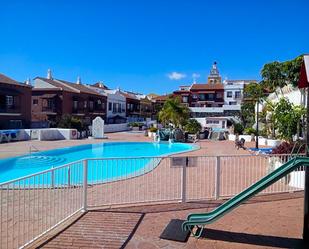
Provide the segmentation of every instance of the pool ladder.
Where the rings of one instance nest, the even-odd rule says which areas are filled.
[[[34,145],[30,145],[29,148],[29,153],[31,154],[33,152],[39,152],[40,150],[36,147]]]

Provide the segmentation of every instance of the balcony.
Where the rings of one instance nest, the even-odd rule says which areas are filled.
[[[199,112],[216,113],[224,113],[224,111],[239,111],[241,110],[241,106],[239,105],[224,105],[221,107],[189,107],[190,111],[193,112]]]
[[[0,106],[0,114],[3,115],[16,115],[21,114],[21,110],[19,106]]]
[[[42,112],[56,113],[56,108],[54,107],[50,107],[46,106],[48,107],[42,107]]]

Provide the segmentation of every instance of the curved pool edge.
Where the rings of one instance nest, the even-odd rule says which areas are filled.
[[[0,182],[0,186],[5,185],[12,184],[17,181],[21,181],[31,177],[50,172],[54,170],[60,169],[76,163],[81,163],[86,160],[88,161],[97,160],[121,159],[140,159],[144,158],[153,159],[157,158],[162,159],[174,155],[186,153],[194,151],[200,149],[200,146],[196,144],[178,143],[171,143],[174,144],[182,144],[190,146],[191,148],[180,150],[182,151],[160,154],[162,155],[148,156],[134,156],[128,157],[130,156],[120,157],[105,157],[91,158],[85,157],[85,158],[70,162],[51,168],[40,171],[30,174],[12,179],[4,182]],[[75,148],[80,148],[90,146],[99,146],[103,144],[146,144],[144,143],[151,144],[160,144],[160,143],[144,141],[113,141],[111,142],[93,143],[71,146],[64,147],[30,153],[13,157],[5,158],[1,158],[0,161],[4,160],[8,160],[28,156],[57,151],[65,150]],[[158,166],[159,162],[153,169],[149,170],[144,173],[150,172]],[[139,174],[135,176],[143,175],[144,174]]]

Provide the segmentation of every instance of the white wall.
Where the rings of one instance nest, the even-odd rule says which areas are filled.
[[[110,118],[118,115],[124,117],[126,117],[126,98],[122,95],[116,90],[106,90],[107,96],[107,118]],[[119,112],[118,110],[114,111],[113,112],[113,107],[114,103],[116,104],[120,104],[121,106],[121,111]],[[113,104],[112,105],[111,111],[109,108],[109,103]]]
[[[105,124],[104,127],[104,131],[105,133],[116,132],[131,130],[130,129],[128,125],[128,123],[122,123],[120,124]]]
[[[29,139],[36,140],[66,140],[77,139],[77,131],[76,129],[72,129],[52,128],[48,128],[44,129],[23,129],[19,130],[18,139],[19,140],[31,140]]]
[[[206,127],[211,128],[226,129],[227,125],[227,120],[225,119],[217,119],[209,117],[207,117],[206,120]]]
[[[226,110],[230,110],[239,111],[241,109],[241,105],[224,105],[221,107],[189,107],[190,111],[193,112],[199,112],[216,113],[223,113],[225,109]]]
[[[230,105],[230,102],[236,102],[237,104],[241,104],[243,93],[244,83],[240,82],[236,82],[232,84],[227,84],[229,83],[224,84],[224,99],[225,105]],[[236,98],[235,95],[236,92],[240,92],[240,98]],[[228,92],[232,92],[232,96],[230,97],[229,98],[227,94]]]
[[[206,117],[202,118],[192,118],[198,121],[204,129],[205,127],[210,128],[215,128],[226,129],[227,123],[227,119],[222,118],[222,119],[215,118],[209,117],[204,118]],[[225,122],[224,128],[222,128],[222,122]],[[213,122],[207,124],[207,120],[211,122]],[[212,121],[216,121],[216,123],[212,123],[214,122]]]

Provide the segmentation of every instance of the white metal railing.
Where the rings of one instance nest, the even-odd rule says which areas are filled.
[[[62,222],[83,209],[83,181],[84,177],[83,170],[83,163],[80,161],[62,166],[15,180],[0,184],[0,248],[18,248],[26,245],[47,232]]]
[[[168,157],[111,158],[93,159],[87,159],[65,165],[11,181],[0,184],[0,248],[18,248],[29,244],[78,212],[85,211],[89,208],[120,205],[133,205],[139,203],[185,202],[198,200],[217,199],[223,197],[230,197],[240,192],[290,159],[291,155],[275,155],[265,156],[261,155],[193,156],[188,157],[176,155]],[[299,168],[263,191],[262,193],[276,193],[302,190],[304,182],[304,168]]]
[[[189,107],[189,109],[193,112],[202,112],[217,113],[215,112],[221,113],[219,112],[223,113],[225,111],[240,111],[241,107],[240,105],[224,105],[221,107]]]

